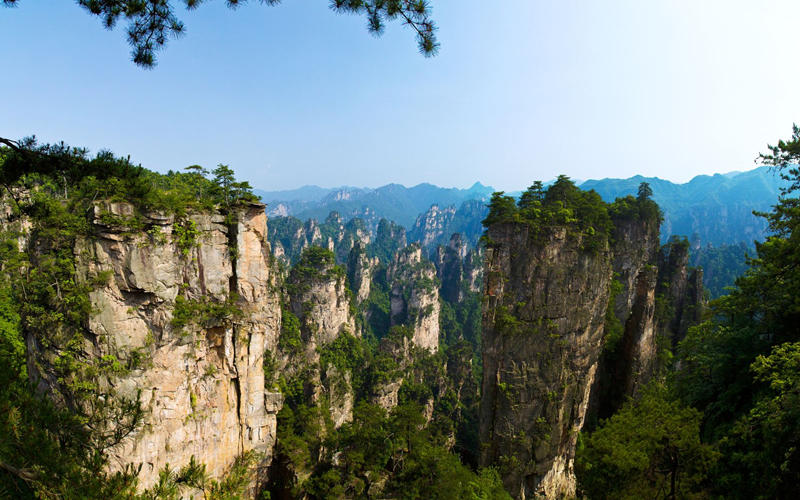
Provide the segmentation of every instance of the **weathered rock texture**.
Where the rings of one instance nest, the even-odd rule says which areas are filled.
[[[659,244],[659,228],[655,220],[650,221],[638,219],[616,220],[612,238],[613,267],[614,279],[619,283],[614,303],[609,304],[621,330],[621,338],[610,339],[611,332],[607,331],[604,348],[600,361],[596,386],[592,391],[591,414],[592,422],[610,417],[622,404],[628,396],[634,395],[653,375],[656,363],[658,342],[655,329],[655,293]]]
[[[346,331],[355,335],[355,323],[351,313],[345,282],[346,278],[344,272],[336,272],[332,263],[327,268],[317,270],[317,275],[300,282],[290,283],[294,288],[289,297],[290,308],[300,321],[303,335],[303,345],[309,356],[315,356],[317,349],[333,341],[342,333]]]
[[[140,487],[152,486],[163,466],[179,467],[188,463],[192,456],[205,465],[212,478],[222,476],[240,454],[252,450],[263,453],[267,464],[271,457],[276,434],[276,414],[282,404],[282,395],[264,391],[263,353],[275,345],[281,319],[266,239],[266,218],[263,205],[253,204],[234,208],[228,225],[221,214],[195,214],[176,222],[172,216],[146,215],[147,233],[104,223],[103,213],[122,220],[133,215],[133,206],[122,203],[97,204],[93,219],[94,237],[78,239],[76,249],[78,277],[87,281],[108,275],[107,282],[89,294],[95,314],[90,319],[83,346],[89,360],[111,355],[132,369],[107,380],[119,396],[135,398],[138,392],[144,412],[143,424],[109,452],[111,470],[119,470],[126,464],[141,464]],[[202,301],[233,304],[242,314],[208,319],[203,325],[192,321],[178,328],[172,320],[179,300],[184,304]],[[55,353],[40,351],[34,338],[28,338],[30,362],[42,387],[57,392],[53,374],[48,371]],[[176,243],[176,228],[192,225],[198,230],[196,244],[181,250]],[[139,363],[130,363],[133,357],[143,360]]]
[[[673,239],[662,247],[659,253],[659,263],[658,286],[655,292],[661,303],[657,322],[660,333],[668,338],[667,342],[674,346],[685,337],[689,326],[695,324],[700,320],[704,307],[702,282],[703,278],[702,269],[689,268],[689,244],[684,240]]]
[[[412,342],[417,346],[433,351],[438,350],[440,304],[437,284],[436,271],[432,263],[423,259],[421,247],[415,243],[399,251],[388,273],[389,281],[392,285],[390,297],[390,320],[392,325],[406,325],[413,329]]]
[[[441,297],[450,302],[457,302],[461,300],[463,293],[462,284],[465,277],[465,260],[467,256],[467,245],[459,233],[453,233],[447,246],[438,246],[434,255],[434,264],[436,265],[437,275],[441,283]]]
[[[478,293],[482,290],[483,276],[483,247],[470,248],[468,243],[460,233],[453,233],[447,246],[439,245],[432,254],[432,259],[436,267],[438,277],[441,283],[440,290],[442,298],[452,303],[463,301],[466,292]]]
[[[608,305],[609,285],[612,275],[612,260],[607,246],[594,254],[581,250],[580,236],[568,235],[565,230],[555,230],[552,234],[535,236],[525,224],[496,224],[488,229],[488,236],[493,243],[486,251],[486,280],[482,343],[484,367],[480,422],[481,462],[485,465],[499,465],[505,487],[515,497],[528,499],[540,494],[551,498],[573,495],[575,491],[573,464],[577,436],[583,424],[602,346],[604,317]]]
[[[427,251],[434,250],[437,245],[447,245],[450,237],[453,233],[459,233],[467,244],[472,247],[476,246],[483,230],[481,222],[488,212],[485,200],[465,200],[458,208],[452,205],[444,207],[434,204],[426,211],[419,215],[409,233],[409,241],[418,243]]]
[[[423,247],[427,248],[431,246],[443,236],[446,236],[447,227],[451,224],[456,212],[456,206],[450,206],[442,208],[438,205],[434,204],[425,212],[418,216],[410,233],[413,240],[417,242]]]
[[[563,229],[533,236],[525,224],[504,223],[489,227],[488,239],[493,243],[487,248],[483,319],[483,350],[484,368],[480,423],[483,465],[498,465],[506,488],[516,498],[546,497],[557,498],[575,495],[573,464],[577,434],[586,422],[609,417],[659,371],[659,351],[674,345],[699,318],[702,311],[702,271],[688,269],[687,242],[676,240],[659,250],[657,222],[638,219],[615,220],[611,244],[595,254],[581,250],[581,237]],[[611,289],[615,289],[615,299],[610,303]]]
[[[351,420],[354,401],[354,394],[350,382],[353,374],[347,372],[341,373],[333,366],[322,366],[320,362],[320,351],[346,333],[358,336],[345,283],[346,279],[344,270],[331,261],[319,262],[312,271],[305,273],[291,273],[288,283],[290,309],[300,322],[302,347],[300,352],[282,352],[280,367],[286,376],[305,370],[308,374],[307,396],[309,404],[318,405],[325,402],[335,427]]]
[[[350,251],[347,262],[348,281],[358,303],[364,302],[369,296],[371,289],[372,280],[379,263],[377,257],[369,258],[364,243],[356,242]]]
[[[271,225],[268,237],[272,245],[275,256],[288,266],[297,261],[305,249],[311,246],[320,246],[334,252],[338,263],[345,263],[352,247],[357,243],[364,245],[370,244],[371,235],[363,220],[356,218],[350,220],[345,223],[337,212],[331,212],[323,222],[319,223],[313,219],[302,222],[294,217],[282,218]]]

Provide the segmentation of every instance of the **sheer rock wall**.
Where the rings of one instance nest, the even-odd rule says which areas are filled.
[[[483,385],[480,418],[481,464],[498,466],[506,489],[517,498],[531,498],[540,494],[552,498],[575,495],[575,482],[572,470],[577,436],[583,424],[602,346],[604,317],[608,303],[612,266],[611,255],[607,246],[594,254],[581,250],[581,236],[567,235],[566,230],[556,230],[548,236],[534,236],[526,225],[508,223],[491,226],[487,233],[491,242],[486,251],[486,263],[483,320]]]
[[[222,214],[192,214],[177,223],[174,217],[151,213],[143,218],[148,231],[135,231],[108,222],[107,214],[122,220],[133,215],[133,206],[123,203],[97,203],[91,218],[94,236],[77,240],[75,251],[78,277],[88,282],[102,275],[106,281],[89,293],[93,311],[83,338],[83,350],[88,360],[112,356],[124,366],[133,367],[105,380],[120,396],[139,399],[144,412],[142,424],[109,452],[111,470],[119,470],[127,464],[141,465],[140,487],[148,487],[157,481],[159,470],[169,463],[171,469],[187,464],[192,456],[205,465],[211,477],[221,477],[239,455],[252,449],[263,454],[265,464],[270,461],[276,434],[276,414],[282,404],[282,396],[264,389],[263,355],[266,349],[275,347],[280,323],[280,312],[266,238],[266,218],[263,204],[237,206],[227,220]],[[177,326],[173,321],[178,300],[223,302],[229,299],[242,314]],[[58,384],[51,370],[58,353],[46,351],[29,335],[29,366],[41,389],[58,395]],[[195,226],[197,233],[195,244],[179,249],[174,237],[179,227]]]

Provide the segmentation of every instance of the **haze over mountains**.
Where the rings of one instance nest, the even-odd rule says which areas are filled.
[[[760,167],[750,171],[698,176],[686,183],[678,184],[655,177],[636,176],[626,179],[588,180],[579,184],[582,189],[595,189],[607,202],[630,194],[635,195],[641,182],[648,182],[653,190],[653,198],[665,213],[660,235],[664,241],[674,234],[690,237],[696,245],[751,242],[765,238],[766,224],[764,220],[753,215],[752,211],[767,211],[776,203],[784,181],[768,167]],[[303,220],[311,218],[322,221],[334,210],[346,221],[355,218],[362,218],[373,231],[380,219],[387,218],[407,228],[411,241],[424,241],[426,227],[435,227],[442,236],[426,238],[432,243],[438,243],[452,232],[464,232],[467,239],[475,242],[481,230],[480,221],[486,214],[485,203],[495,189],[477,182],[468,189],[444,188],[425,183],[408,188],[398,184],[391,184],[374,189],[350,187],[326,188],[307,186],[292,190],[278,191],[254,191],[266,203],[269,217],[292,216]]]

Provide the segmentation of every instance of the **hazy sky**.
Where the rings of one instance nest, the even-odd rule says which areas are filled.
[[[800,121],[797,54],[800,1],[711,0],[482,0],[432,0],[442,49],[436,58],[420,57],[411,31],[391,24],[383,38],[368,35],[363,18],[336,15],[327,8],[328,0],[287,0],[273,8],[255,2],[230,12],[221,1],[209,2],[191,14],[179,9],[187,28],[186,36],[170,42],[154,70],[142,70],[131,63],[122,25],[111,33],[72,1],[19,0],[18,8],[0,8],[0,44],[4,47],[0,83],[0,136],[14,138],[35,134],[44,141],[59,141],[124,154],[147,167],[163,171],[197,163],[210,167],[226,162],[258,189],[294,188],[303,184],[377,186],[391,182],[466,187],[477,181],[510,191],[564,173],[578,179],[648,175],[684,182],[696,174],[750,169],[767,144],[789,135],[793,121]]]

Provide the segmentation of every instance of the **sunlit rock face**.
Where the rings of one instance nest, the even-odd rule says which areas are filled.
[[[392,325],[407,325],[413,330],[412,343],[419,347],[435,352],[438,348],[440,306],[436,270],[432,263],[422,258],[422,250],[418,244],[412,244],[399,252],[388,272],[388,280],[392,285],[390,297],[390,319]]]
[[[274,349],[280,326],[280,309],[266,239],[266,218],[263,204],[251,204],[236,206],[227,217],[220,213],[191,214],[180,220],[154,213],[144,215],[145,232],[107,222],[115,218],[122,221],[133,214],[133,207],[125,203],[98,203],[91,218],[93,237],[79,239],[75,248],[78,276],[86,280],[105,280],[89,294],[93,310],[83,340],[86,359],[115,359],[125,368],[104,380],[120,398],[139,399],[144,412],[141,423],[116,446],[108,451],[110,470],[121,470],[126,464],[141,465],[139,487],[153,486],[161,469],[185,466],[192,456],[205,465],[210,477],[221,478],[240,454],[253,450],[260,453],[265,466],[271,459],[276,433],[276,415],[282,404],[282,396],[264,389],[263,355],[266,349]],[[57,354],[42,348],[30,337],[30,365],[41,388],[56,396],[59,387],[51,370]],[[193,317],[179,325],[174,319],[182,307],[200,302],[229,305],[204,319]],[[189,244],[178,244],[177,234],[188,227],[197,233]]]

